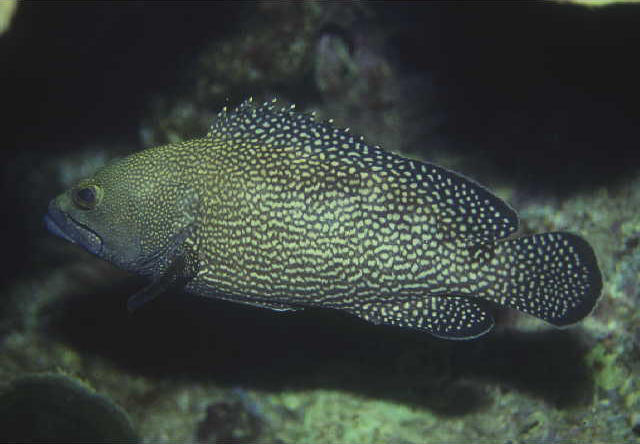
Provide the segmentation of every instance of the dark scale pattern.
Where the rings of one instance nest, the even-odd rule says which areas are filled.
[[[220,291],[228,298],[262,304],[272,302],[306,304],[345,300],[355,292],[359,273],[357,258],[361,256],[361,248],[356,242],[356,222],[359,218],[359,190],[360,176],[356,170],[317,150],[307,149],[317,140],[329,140],[335,133],[324,126],[312,126],[310,117],[291,113],[291,120],[284,119],[270,107],[256,108],[247,102],[231,114],[222,113],[209,135],[213,144],[201,153],[202,157],[210,156],[208,179],[215,181],[214,192],[206,198],[207,215],[215,214],[201,226],[203,236],[208,240],[203,250],[203,285]]]
[[[204,212],[197,231],[200,272],[187,288],[194,292],[277,309],[294,309],[301,306],[316,305],[347,310],[370,321],[424,329],[440,336],[462,338],[478,336],[492,327],[493,321],[479,296],[527,312],[559,324],[574,319],[581,308],[586,315],[595,302],[595,276],[599,276],[595,259],[584,261],[591,248],[572,249],[536,249],[540,268],[530,268],[530,254],[524,262],[520,249],[559,235],[499,241],[518,230],[518,216],[507,204],[471,180],[434,165],[406,159],[371,146],[349,132],[315,120],[312,116],[266,103],[258,106],[248,101],[232,111],[222,110],[206,139],[193,142],[190,158],[197,166],[197,183],[202,183]],[[554,260],[574,264],[577,272],[591,271],[590,276],[557,273]],[[524,266],[530,273],[515,273]]]
[[[102,240],[98,255],[126,269],[153,277],[152,285],[132,298],[131,308],[172,286],[185,286],[189,292],[280,310],[317,306],[345,310],[372,322],[422,329],[442,337],[463,339],[480,336],[494,324],[486,301],[521,310],[560,326],[576,322],[591,311],[601,291],[600,273],[592,249],[582,238],[565,233],[551,233],[508,240],[518,227],[518,216],[508,205],[475,182],[440,167],[391,154],[365,143],[363,139],[306,115],[268,103],[257,106],[249,100],[232,111],[222,110],[206,138],[148,149],[111,164],[76,186],[96,189],[96,209],[76,209],[68,192],[58,197],[49,224],[59,231],[72,225],[63,214],[78,222],[76,237],[92,245]]]

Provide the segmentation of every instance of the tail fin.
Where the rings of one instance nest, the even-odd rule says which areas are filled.
[[[523,237],[497,243],[494,258],[487,266],[489,275],[484,277],[491,283],[483,292],[482,296],[500,305],[510,307],[537,317],[557,326],[566,326],[580,321],[592,311],[601,293],[602,283],[601,275],[593,249],[585,240],[576,235],[564,232],[555,232]]]

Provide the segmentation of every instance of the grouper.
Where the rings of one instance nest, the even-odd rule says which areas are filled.
[[[520,221],[513,208],[478,183],[443,167],[390,153],[345,130],[273,102],[257,104],[249,99],[234,109],[222,109],[206,137],[142,150],[110,163],[51,201],[45,220],[48,230],[125,270],[148,277],[151,283],[128,299],[131,310],[167,291],[180,289],[193,294],[283,311],[319,307],[344,311],[371,322],[423,330],[442,338],[467,339],[483,335],[494,326],[493,308],[510,307],[560,327],[576,323],[590,313],[601,294],[602,280],[593,249],[582,237],[564,231],[514,237]]]

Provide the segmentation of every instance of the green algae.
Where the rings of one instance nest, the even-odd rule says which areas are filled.
[[[11,23],[11,21],[15,13],[18,4],[17,0],[4,0],[0,2],[0,36],[9,30]]]
[[[631,381],[629,372],[625,370],[619,361],[620,353],[613,351],[609,351],[604,344],[598,344],[591,350],[586,359],[589,366],[595,370],[595,383],[601,389],[606,391],[618,389],[624,393],[629,390]]]

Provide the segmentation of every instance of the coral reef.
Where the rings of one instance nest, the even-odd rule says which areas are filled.
[[[105,397],[95,393],[92,389],[71,377],[57,374],[46,374],[42,375],[20,377],[0,394],[0,441],[23,442],[137,442],[138,438],[133,430],[125,412]]]
[[[206,417],[198,424],[197,431],[197,438],[198,442],[209,443],[233,443],[254,442],[261,437],[262,429],[262,420],[261,415],[257,414],[254,409],[248,408],[242,400],[227,400],[213,403],[207,406],[206,413]]]
[[[342,5],[314,1],[286,2],[257,2],[253,12],[239,27],[237,31],[225,39],[213,42],[199,52],[185,72],[186,87],[177,95],[165,95],[154,98],[142,130],[143,144],[147,146],[180,140],[189,135],[197,135],[206,132],[216,111],[231,100],[236,102],[253,95],[260,102],[276,96],[286,100],[292,95],[299,95],[299,91],[314,88],[307,80],[314,69],[317,40],[325,31],[339,25],[348,28],[361,17],[367,15],[368,8],[358,1]]]

